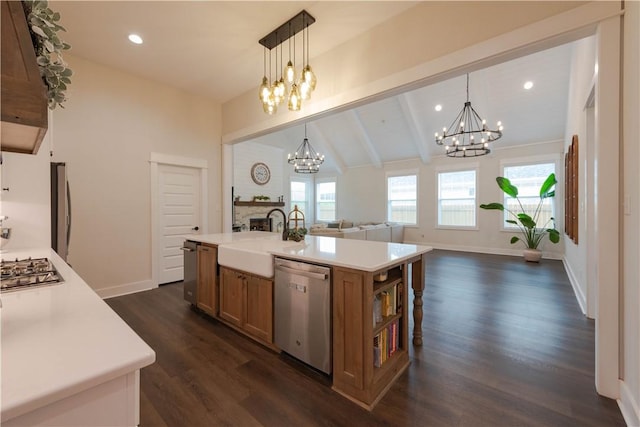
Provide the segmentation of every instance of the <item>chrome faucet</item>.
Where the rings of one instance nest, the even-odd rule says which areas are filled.
[[[284,240],[288,240],[288,227],[287,222],[288,224],[286,213],[282,210],[278,208],[273,209],[267,213],[266,218],[269,219],[271,214],[276,211],[280,212],[282,214],[283,218],[283,226],[282,239]]]

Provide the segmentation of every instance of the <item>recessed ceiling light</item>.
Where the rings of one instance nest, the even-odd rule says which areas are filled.
[[[143,40],[139,35],[135,34],[130,34],[128,37],[128,38],[132,43],[137,44],[142,44],[143,42]]]
[[[435,106],[435,110],[437,111],[441,111],[442,109],[442,105],[438,104]]]
[[[523,89],[530,90],[533,86],[533,82],[531,81],[527,81],[528,82],[525,82],[523,87],[525,88]]]

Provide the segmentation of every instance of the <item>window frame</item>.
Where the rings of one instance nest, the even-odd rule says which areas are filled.
[[[317,223],[329,223],[337,220],[338,216],[338,185],[337,178],[333,176],[329,177],[316,178],[314,184],[314,217]],[[319,185],[325,183],[330,183],[334,183],[335,189],[335,202],[334,215],[333,219],[327,220],[320,220],[318,213],[319,212],[318,205],[318,194],[319,196],[318,187]]]
[[[556,179],[560,184],[562,177],[559,173],[560,169],[560,164],[561,154],[546,154],[522,158],[502,159],[500,162],[500,176],[505,176],[505,167],[524,166],[543,164],[554,164]],[[560,207],[556,201],[559,197],[563,197],[562,186],[556,184],[555,189],[556,196],[551,199],[552,207],[552,214],[555,220],[555,227],[559,230],[565,226],[558,216],[559,213],[564,214],[559,211]],[[502,217],[502,222],[499,231],[512,234],[520,230],[516,225],[509,226],[505,220],[507,212],[505,210]],[[505,193],[499,190],[502,197],[501,203],[505,203]]]
[[[387,222],[391,222],[403,225],[404,227],[413,228],[419,228],[420,220],[420,205],[419,201],[420,193],[420,177],[418,169],[404,169],[402,170],[397,170],[387,171],[385,174],[385,208],[386,212],[385,217]],[[392,221],[389,216],[390,212],[389,205],[389,178],[398,177],[404,177],[407,176],[416,176],[416,192],[415,196],[416,208],[416,223],[407,223]]]
[[[478,220],[478,207],[480,173],[479,162],[471,162],[463,165],[453,166],[440,166],[435,169],[435,229],[440,230],[479,231]],[[440,174],[445,173],[468,172],[471,171],[475,172],[475,184],[474,221],[474,226],[452,225],[442,225],[439,223],[440,219]]]
[[[302,176],[299,174],[295,175],[290,175],[289,180],[289,190],[288,199],[290,208],[289,211],[293,210],[294,206],[294,201],[292,200],[291,187],[293,182],[304,182],[306,185],[306,189],[305,193],[307,198],[308,212],[304,212],[305,218],[305,223],[307,227],[314,223],[315,219],[315,181],[312,176]]]

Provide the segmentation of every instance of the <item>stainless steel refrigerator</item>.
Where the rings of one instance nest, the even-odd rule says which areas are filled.
[[[57,162],[51,162],[51,246],[63,260],[67,261],[71,231],[71,205],[69,184],[67,178],[67,169],[65,163]]]

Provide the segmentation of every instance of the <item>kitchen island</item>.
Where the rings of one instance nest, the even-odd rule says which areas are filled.
[[[130,426],[139,424],[139,369],[155,362],[155,353],[52,249],[2,253],[2,259],[49,257],[64,281],[57,284],[1,294],[1,414],[2,426],[67,425],[97,425]]]
[[[341,239],[308,235],[304,242],[279,242],[280,235],[264,232],[250,240],[250,232],[184,237],[189,240],[204,243],[217,255],[207,258],[207,263],[217,263],[214,268],[197,265],[207,271],[206,278],[198,277],[198,288],[211,287],[207,294],[214,297],[206,304],[208,313],[264,344],[273,347],[272,330],[274,319],[278,314],[273,312],[273,270],[260,265],[275,257],[331,267],[332,273],[332,333],[333,389],[365,408],[371,410],[409,363],[408,350],[408,287],[410,283],[414,293],[413,310],[414,321],[413,345],[422,345],[422,295],[425,283],[425,254],[432,249],[426,246]],[[392,308],[381,318],[376,320],[374,314],[374,300],[392,301]],[[221,276],[213,278],[218,268]],[[233,234],[244,234],[234,238]]]

